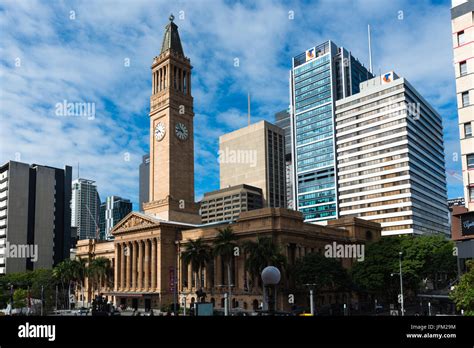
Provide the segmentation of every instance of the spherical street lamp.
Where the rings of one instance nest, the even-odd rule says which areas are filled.
[[[275,310],[275,301],[276,285],[280,282],[281,276],[279,269],[273,266],[268,266],[262,270],[261,277],[263,282],[264,288],[268,294],[268,296],[264,296],[267,303],[268,313],[273,314]]]
[[[264,285],[276,285],[280,282],[281,276],[279,269],[273,266],[266,266],[268,267],[264,268],[261,274],[262,280]]]

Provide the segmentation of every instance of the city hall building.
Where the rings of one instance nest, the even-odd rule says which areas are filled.
[[[150,102],[150,170],[149,201],[143,205],[143,213],[132,212],[112,228],[113,241],[80,240],[77,245],[77,257],[90,259],[106,256],[111,262],[114,276],[109,276],[93,294],[90,282],[86,290],[86,302],[99,291],[116,305],[142,309],[161,309],[185,298],[188,305],[197,300],[196,290],[202,287],[206,294],[206,301],[214,303],[217,309],[224,308],[224,297],[228,290],[228,282],[223,261],[220,257],[213,257],[202,270],[201,277],[196,277],[191,265],[183,263],[182,254],[190,240],[201,239],[211,247],[220,229],[230,226],[237,238],[238,245],[250,240],[256,240],[257,236],[271,237],[291,265],[299,258],[313,252],[324,252],[325,246],[335,243],[356,245],[380,239],[381,229],[380,224],[352,217],[329,221],[327,226],[305,223],[301,212],[280,208],[270,207],[241,212],[237,220],[202,224],[199,206],[194,200],[194,151],[193,98],[191,94],[191,62],[184,54],[177,28],[171,16],[165,32],[160,55],[154,58],[152,66],[152,94]],[[246,256],[242,249],[233,259],[231,276],[232,290],[232,307],[244,310],[255,310],[263,300],[261,287],[257,286],[259,279],[251,279],[245,268]],[[288,310],[291,306],[287,300],[290,293],[295,294],[295,305],[309,304],[307,288],[297,292],[283,272],[277,298],[278,308]],[[316,304],[333,303],[350,303],[352,293],[322,293],[317,294]],[[340,260],[344,267],[350,267],[356,258],[345,258]],[[195,278],[201,279],[201,287],[197,282]]]

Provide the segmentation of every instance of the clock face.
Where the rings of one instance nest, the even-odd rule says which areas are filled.
[[[175,127],[175,133],[177,137],[181,140],[186,140],[188,137],[188,130],[184,124],[182,123],[177,123]]]
[[[156,125],[155,130],[155,137],[157,141],[161,141],[164,138],[166,131],[165,125],[161,122],[160,122]]]

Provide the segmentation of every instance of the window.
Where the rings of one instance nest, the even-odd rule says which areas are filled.
[[[472,169],[474,169],[474,154],[468,154],[467,157],[467,168],[471,170]]]
[[[470,202],[474,202],[474,187],[471,187],[469,190],[469,200]]]
[[[469,106],[469,93],[467,90],[466,92],[462,92],[461,97],[462,95],[462,106],[465,107]]]
[[[459,45],[461,45],[465,43],[465,35],[464,31],[460,31],[462,32],[458,32],[457,36],[458,44]]]
[[[472,127],[471,123],[465,123],[464,126],[464,131],[466,139],[468,137],[472,137]]]
[[[461,62],[460,63],[460,76],[463,76],[467,74],[467,62],[465,61]]]

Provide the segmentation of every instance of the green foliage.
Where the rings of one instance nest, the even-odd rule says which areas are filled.
[[[0,308],[5,308],[10,299],[10,284],[12,284],[14,289],[14,296],[22,297],[21,292],[17,296],[16,293],[19,289],[26,292],[29,287],[30,289],[30,294],[31,298],[40,299],[41,297],[41,286],[44,286],[44,293],[45,305],[47,309],[53,307],[55,299],[54,298],[56,281],[53,277],[52,270],[42,269],[36,269],[38,270],[8,274],[0,277]]]
[[[232,258],[234,254],[234,250],[237,245],[236,243],[237,237],[233,232],[232,227],[228,226],[226,228],[218,230],[218,234],[214,241],[214,246],[213,251],[214,255],[220,255],[225,263],[229,263]]]
[[[402,269],[404,288],[407,292],[416,293],[423,287],[423,281],[427,280],[432,281],[436,289],[446,287],[456,274],[456,258],[453,254],[453,243],[442,236],[391,236],[383,238],[379,241],[366,246],[365,261],[355,263],[351,271],[352,279],[357,288],[376,295],[380,298],[391,299],[398,294],[400,285],[398,275],[391,276],[392,273],[399,273],[399,252],[402,251]]]
[[[259,277],[263,269],[267,266],[274,266],[282,270],[286,268],[287,261],[285,256],[281,253],[281,249],[277,244],[273,242],[273,239],[269,237],[263,237],[257,236],[256,241],[248,241],[243,244],[243,248],[246,253],[245,267],[252,278]]]
[[[325,256],[318,253],[310,253],[301,259],[297,260],[292,270],[295,277],[296,282],[299,286],[303,286],[306,284],[315,284],[315,290],[328,289],[332,289],[336,290],[348,288],[350,284],[350,280],[346,271],[338,260],[331,258],[326,258]]]
[[[26,307],[27,303],[27,298],[28,294],[27,290],[23,289],[16,289],[14,292],[13,296],[14,306],[16,308],[22,308]]]
[[[468,271],[462,275],[458,283],[450,294],[450,298],[454,301],[458,310],[464,309],[465,315],[474,316],[474,261],[471,260],[467,262]]]
[[[193,271],[196,275],[196,279],[200,289],[202,282],[200,278],[202,268],[210,261],[211,257],[211,251],[209,247],[205,245],[201,238],[199,238],[195,240],[189,240],[182,255],[183,261],[187,266],[190,262],[191,263]]]

